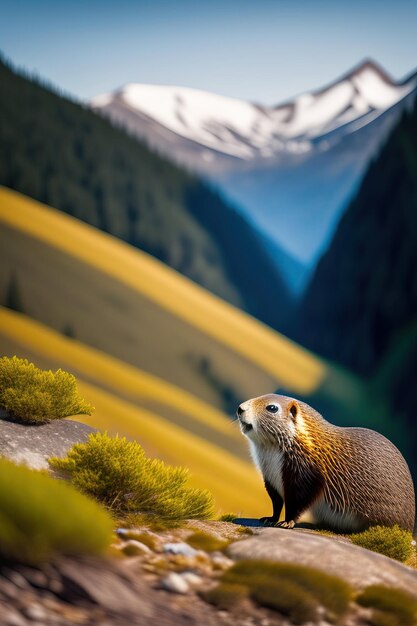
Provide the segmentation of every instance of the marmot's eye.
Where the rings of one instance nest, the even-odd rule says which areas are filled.
[[[271,413],[276,413],[278,410],[278,406],[273,404],[266,406],[266,410]]]

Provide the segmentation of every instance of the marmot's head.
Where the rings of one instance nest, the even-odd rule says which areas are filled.
[[[280,445],[285,448],[292,442],[297,432],[297,420],[300,416],[301,408],[297,400],[284,396],[273,394],[270,394],[254,398],[240,404],[237,410],[237,415],[242,433],[249,439],[255,443],[271,443]]]

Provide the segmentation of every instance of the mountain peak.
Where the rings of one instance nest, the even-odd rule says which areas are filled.
[[[382,66],[376,61],[372,58],[368,57],[370,58],[365,58],[350,70],[341,80],[348,78],[352,78],[361,74],[366,71],[369,71],[377,75],[385,82],[391,85],[395,85],[400,84],[394,80]]]
[[[330,133],[334,142],[337,138],[334,131],[346,132],[368,123],[401,100],[416,87],[414,79],[397,83],[372,59],[364,59],[359,64],[337,80],[319,90],[308,92],[277,106],[265,106],[192,88],[131,83],[112,93],[93,98],[91,105],[149,142],[153,147],[195,169],[206,172],[232,165],[236,161],[271,160],[283,154],[303,154],[312,150],[314,144],[321,143],[322,149],[328,149]]]

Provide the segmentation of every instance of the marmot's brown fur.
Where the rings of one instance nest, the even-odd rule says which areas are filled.
[[[364,428],[350,428],[338,427],[329,423],[316,411],[307,404],[285,396],[270,394],[246,401],[239,406],[237,412],[242,432],[249,440],[252,455],[263,476],[266,488],[273,504],[273,516],[261,519],[265,523],[292,529],[302,513],[310,509],[317,523],[342,531],[359,531],[371,525],[391,526],[396,525],[413,532],[415,516],[415,497],[412,479],[406,462],[396,447],[380,433]],[[278,521],[285,502],[285,521]]]

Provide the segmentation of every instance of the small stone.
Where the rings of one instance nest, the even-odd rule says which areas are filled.
[[[28,583],[26,580],[19,572],[15,571],[10,571],[8,570],[4,572],[7,577],[13,584],[21,589],[28,589],[29,587]]]
[[[203,579],[197,574],[191,571],[187,571],[180,574],[181,578],[182,578],[191,586],[197,586],[203,583]]]
[[[18,597],[20,593],[19,589],[9,580],[5,578],[0,578],[0,597],[4,597],[14,599]]]
[[[175,593],[182,594],[186,594],[189,590],[189,585],[187,581],[180,575],[174,572],[172,572],[161,580],[161,587],[166,590]]]
[[[63,589],[63,585],[61,581],[56,578],[54,578],[50,580],[49,584],[49,588],[54,594],[58,594],[62,593]]]
[[[30,605],[25,611],[27,617],[28,617],[32,620],[36,620],[42,622],[44,622],[48,616],[47,612],[42,605],[33,603],[35,604]]]
[[[190,557],[195,557],[199,552],[184,542],[179,542],[177,543],[167,543],[163,545],[163,552],[168,553]]]
[[[24,568],[24,576],[29,583],[33,586],[37,588],[44,589],[48,588],[48,579],[44,572],[31,568]]]
[[[213,555],[211,560],[213,564],[216,568],[224,570],[229,568],[230,567],[234,564],[233,560],[220,553],[217,553]]]
[[[3,621],[1,622],[6,626],[27,626],[28,622],[19,614],[17,612],[13,611],[14,612],[7,612],[7,614],[2,616]]]

